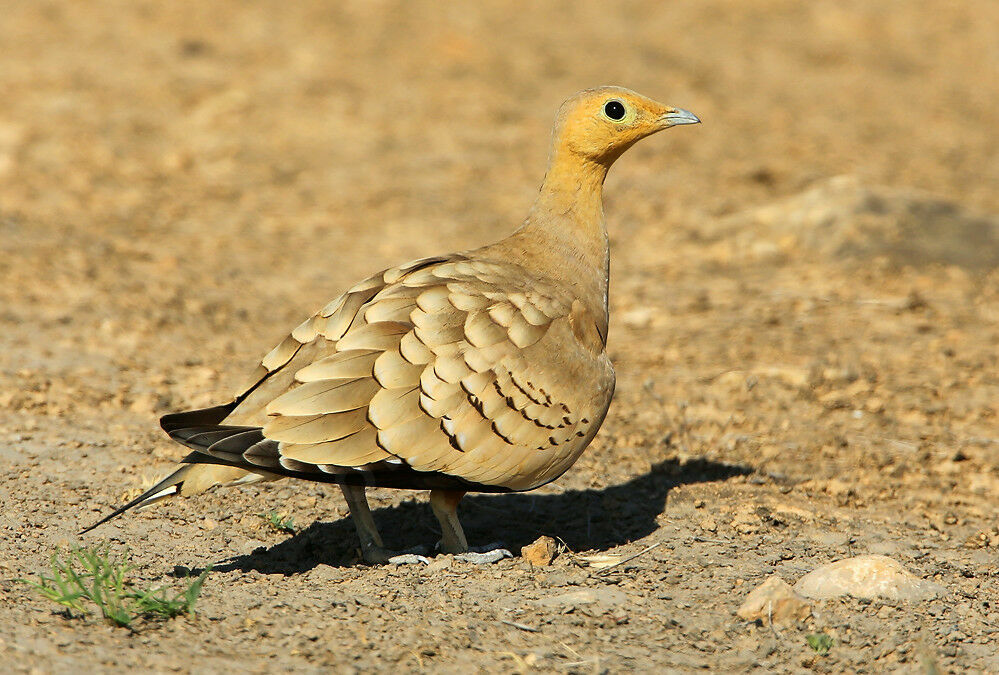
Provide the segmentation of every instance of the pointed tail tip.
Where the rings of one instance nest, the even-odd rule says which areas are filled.
[[[140,496],[117,508],[113,512],[91,525],[79,531],[78,536],[85,534],[131,509],[135,507],[140,507],[150,506],[162,500],[173,496],[179,493],[184,471],[187,467],[182,468],[158,483]]]
[[[81,530],[77,533],[77,536],[81,536],[91,531],[120,514],[121,510],[119,509],[106,516],[93,524]]]

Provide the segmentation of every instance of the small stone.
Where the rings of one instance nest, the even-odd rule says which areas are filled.
[[[788,623],[807,619],[811,614],[811,608],[807,601],[795,592],[789,584],[775,574],[770,576],[765,582],[749,593],[746,599],[737,611],[737,616],[747,621],[759,621],[764,625]]]
[[[760,532],[762,528],[760,518],[753,510],[746,508],[735,514],[730,525],[737,533],[745,535],[752,534]]]
[[[451,556],[438,556],[437,558],[424,568],[425,573],[432,574],[446,570],[451,569],[454,561]]]
[[[308,572],[308,580],[313,583],[319,583],[336,582],[342,578],[343,574],[341,569],[324,564],[320,564]]]
[[[653,309],[646,307],[639,307],[622,312],[622,322],[627,326],[631,328],[642,328],[647,327],[652,323],[653,317]]]
[[[533,566],[545,566],[550,564],[558,554],[558,544],[554,539],[548,536],[542,536],[531,544],[524,546],[521,550],[521,556]]]
[[[928,599],[945,595],[948,591],[940,585],[916,577],[895,560],[881,555],[864,555],[837,561],[823,566],[807,574],[796,583],[794,590],[805,597],[815,599],[826,599],[849,595],[857,598],[872,600],[878,598],[915,601]]]

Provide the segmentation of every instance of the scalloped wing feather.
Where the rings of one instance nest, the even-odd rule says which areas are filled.
[[[577,301],[562,297],[558,290],[514,264],[454,257],[423,260],[381,273],[359,283],[300,325],[263,359],[252,384],[225,423],[262,426],[259,439],[242,430],[231,438],[220,433],[214,453],[229,458],[241,456],[251,466],[330,472],[400,461],[419,472],[441,472],[471,481],[525,490],[552,480],[574,462],[602,421],[613,390],[613,374],[593,315]]]

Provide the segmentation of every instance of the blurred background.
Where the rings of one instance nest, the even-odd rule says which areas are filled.
[[[741,510],[799,495],[801,510],[859,509],[851,540],[894,539],[914,561],[927,540],[946,550],[933,557],[974,568],[973,553],[999,545],[995,497],[999,487],[999,66],[999,2],[910,2],[903,0],[731,0],[436,3],[427,1],[71,2],[13,0],[0,9],[0,455],[12,468],[2,480],[4,498],[35,520],[31,538],[20,521],[7,524],[17,558],[43,560],[52,544],[73,530],[56,512],[87,518],[184,454],[156,429],[157,414],[226,400],[255,362],[292,327],[362,275],[420,256],[478,246],[514,229],[526,213],[544,173],[553,114],[562,100],[581,88],[614,83],[697,113],[703,125],[672,130],[640,143],[616,164],[607,181],[605,209],[612,239],[611,352],[619,373],[618,397],[599,439],[561,485],[602,490],[672,461],[674,474],[696,458],[754,473],[671,492],[707,496],[711,522],[737,533]],[[314,501],[303,519],[335,519],[337,507]],[[226,508],[217,496],[177,514]],[[226,492],[228,503],[249,503],[251,492]],[[410,496],[385,492],[378,503],[391,506]]]

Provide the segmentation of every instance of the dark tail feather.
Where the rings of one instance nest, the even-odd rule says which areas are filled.
[[[172,436],[176,430],[193,427],[217,427],[232,412],[239,403],[239,399],[229,403],[208,408],[168,414],[160,418],[160,424],[163,430]]]
[[[92,525],[82,530],[79,534],[83,534],[90,531],[134,507],[154,503],[162,499],[178,494],[187,473],[191,470],[193,465],[185,465],[180,468],[136,498],[127,503]]]
[[[219,425],[232,411],[238,404],[238,400],[226,404],[208,408],[165,415],[160,420],[161,427],[175,440],[190,447],[195,447],[190,442],[190,438],[208,432],[219,431]],[[148,505],[165,498],[178,494],[185,477],[192,470],[192,465],[184,465],[142,494],[92,525],[82,530],[80,534],[88,532],[110,520],[137,506]],[[230,435],[237,432],[229,431],[224,435]]]

